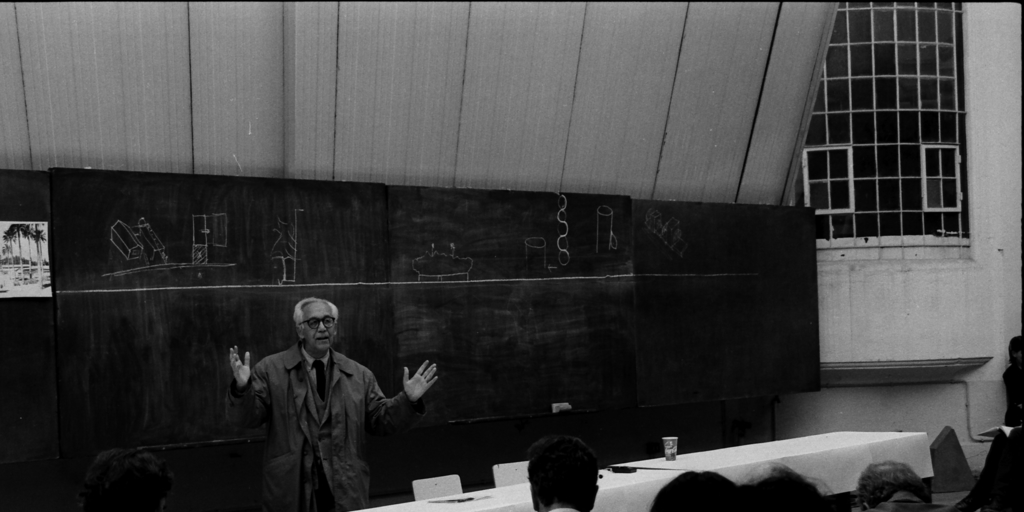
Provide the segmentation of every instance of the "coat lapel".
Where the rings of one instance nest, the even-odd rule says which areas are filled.
[[[311,407],[312,417],[317,418],[315,406],[307,396],[309,392],[308,381],[304,365],[302,363],[302,356],[298,344],[295,344],[288,352],[286,356],[285,366],[289,371],[289,376],[293,392],[293,397],[295,404],[295,409],[298,413],[300,427],[311,446],[316,446],[315,441],[316,437],[311,435],[309,425],[307,414],[302,414],[303,409]]]

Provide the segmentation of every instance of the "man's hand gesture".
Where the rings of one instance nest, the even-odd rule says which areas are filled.
[[[237,346],[229,349],[230,353],[230,362],[236,385],[239,390],[245,390],[248,385],[251,373],[250,366],[250,356],[249,352],[245,352],[244,365],[238,354]]]
[[[408,368],[404,366],[403,384],[404,390],[409,399],[413,402],[417,402],[425,393],[439,378],[435,376],[436,370],[436,364],[428,366],[429,360],[423,363],[412,378],[410,380]]]

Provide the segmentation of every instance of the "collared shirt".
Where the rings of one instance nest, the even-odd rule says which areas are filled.
[[[300,349],[304,359],[304,367],[309,377],[310,389],[316,389],[318,384],[316,378],[316,373],[312,366],[315,359],[300,345]],[[325,377],[329,375],[330,362],[332,358],[332,349],[329,348],[326,354],[321,358],[318,359],[324,363]]]

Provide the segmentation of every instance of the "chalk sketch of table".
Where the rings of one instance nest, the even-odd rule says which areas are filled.
[[[765,464],[775,462],[784,464],[804,475],[815,478],[833,494],[854,491],[859,473],[870,463],[892,460],[908,463],[921,478],[933,477],[928,436],[924,433],[861,432],[835,432],[820,435],[679,455],[675,461],[666,461],[662,458],[625,463],[616,465],[643,468],[634,473],[614,473],[602,469],[594,512],[626,512],[645,511],[661,487],[684,471],[715,471],[736,482],[742,482],[754,471]],[[475,498],[471,501],[455,503],[410,502],[372,509],[379,512],[431,511],[438,512],[529,512],[533,510],[528,484],[515,485],[454,495],[445,499]]]

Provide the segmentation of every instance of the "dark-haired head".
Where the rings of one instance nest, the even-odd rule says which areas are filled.
[[[732,510],[736,509],[735,499],[737,486],[730,480],[717,473],[711,472],[695,472],[691,471],[682,474],[667,484],[659,491],[650,508],[650,512],[676,512],[691,511]]]
[[[1011,364],[1016,364],[1019,368],[1022,364],[1020,357],[1024,343],[1022,340],[1021,336],[1015,336],[1009,341],[1008,351]]]
[[[537,441],[528,451],[528,473],[535,510],[549,509],[556,505],[571,507],[581,512],[592,510],[597,491],[597,461],[594,452],[578,438],[567,436],[550,436]]]
[[[931,503],[931,494],[919,476],[905,463],[893,461],[868,464],[859,477],[856,493],[857,498],[863,510],[874,508],[880,504],[891,499],[893,495],[900,491],[908,491],[926,503]]]
[[[83,490],[79,494],[83,512],[159,511],[163,509],[166,498],[173,484],[173,474],[167,467],[166,462],[145,451],[137,449],[110,449],[99,454],[87,472]]]
[[[789,510],[798,510],[808,512],[831,512],[832,508],[815,485],[803,476],[784,465],[778,464],[772,464],[762,470],[761,474],[753,481],[741,487],[741,495],[743,500],[748,503],[773,504],[778,507],[783,507]]]

